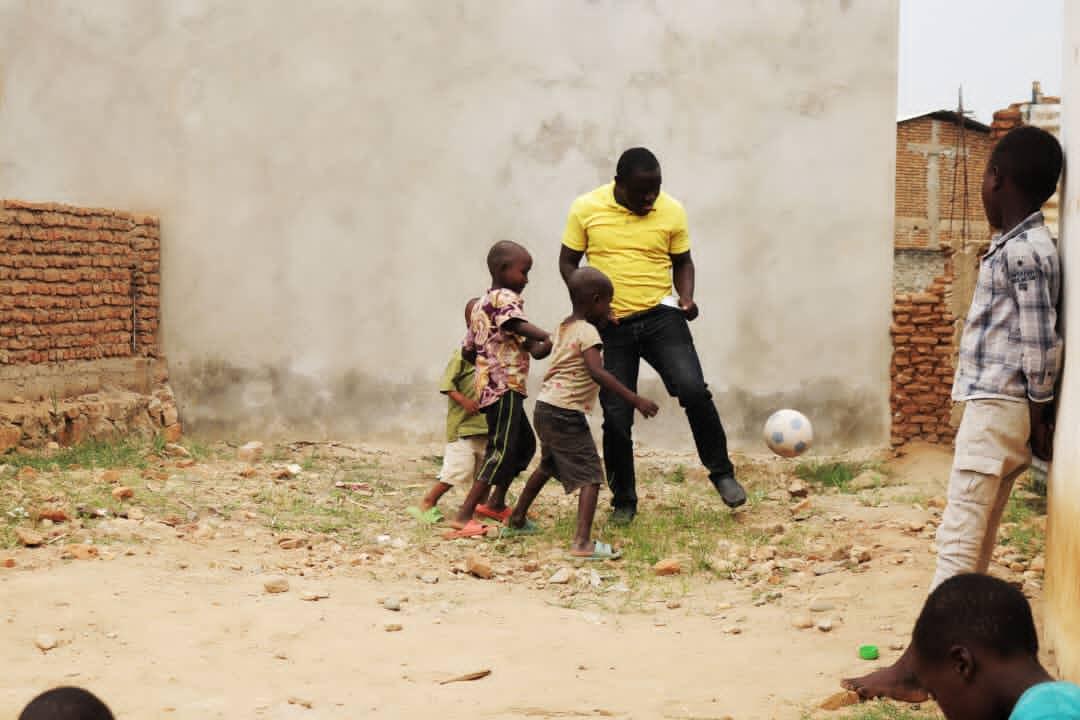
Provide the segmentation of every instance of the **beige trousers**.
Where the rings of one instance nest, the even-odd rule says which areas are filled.
[[[930,591],[954,575],[967,572],[986,573],[996,542],[997,531],[1015,479],[1029,466],[1031,459],[1029,444],[1030,430],[1028,402],[996,399],[976,399],[966,403],[955,443],[955,454],[948,489],[947,502],[937,534],[937,565]]]

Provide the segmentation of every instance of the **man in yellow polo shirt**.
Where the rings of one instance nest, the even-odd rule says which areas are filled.
[[[562,276],[566,282],[583,258],[610,278],[614,287],[613,312],[616,320],[601,332],[605,368],[627,387],[636,391],[641,358],[659,373],[667,390],[685,410],[699,455],[723,501],[732,509],[745,503],[746,493],[735,478],[722,423],[706,384],[687,321],[695,320],[699,312],[693,298],[695,279],[685,212],[680,203],[661,191],[661,169],[655,156],[646,148],[632,148],[620,156],[614,181],[575,199],[570,209],[559,261]],[[632,442],[633,406],[613,394],[602,391],[604,459],[608,483],[613,495],[613,520],[629,522],[638,511]]]

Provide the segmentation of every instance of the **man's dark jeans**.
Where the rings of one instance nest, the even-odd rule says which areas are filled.
[[[711,395],[707,387],[685,315],[681,309],[659,306],[607,326],[602,332],[604,365],[622,384],[636,392],[640,363],[643,358],[657,371],[670,395],[676,398],[685,410],[700,459],[713,479],[733,474],[733,466],[728,455],[726,435]],[[632,439],[632,428],[635,410],[632,405],[610,392],[602,391],[600,397],[604,417],[603,428],[604,459],[608,483],[613,495],[612,504],[615,509],[632,513],[636,512],[637,501]]]

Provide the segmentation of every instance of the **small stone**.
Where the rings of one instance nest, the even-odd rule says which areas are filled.
[[[403,626],[400,624],[393,623],[395,624],[388,624],[384,626],[385,632],[399,632],[403,630]]]
[[[121,474],[119,471],[110,469],[103,472],[101,478],[102,482],[110,484],[118,484],[121,480]]]
[[[822,632],[829,632],[833,629],[834,625],[832,620],[828,618],[823,618],[825,619],[818,620],[815,625],[818,630]]]
[[[916,533],[923,531],[926,526],[926,521],[915,520],[911,521],[907,524],[907,530],[911,532]]]
[[[857,692],[848,690],[844,690],[834,694],[821,703],[820,708],[824,710],[833,711],[846,707],[858,704],[861,700]]]
[[[840,570],[840,566],[832,562],[825,563],[818,563],[813,567],[812,571],[815,576],[820,576],[834,573]]]
[[[439,576],[434,573],[426,573],[420,576],[421,583],[429,584],[437,584],[439,581]]]
[[[794,479],[789,485],[787,489],[788,495],[792,498],[805,498],[809,493],[809,489],[805,482],[800,479]]]
[[[1018,573],[1022,573],[1026,569],[1025,565],[1021,562],[1011,562],[1008,567],[1013,572]]]
[[[44,543],[44,538],[40,533],[18,526],[15,530],[17,540],[25,547],[36,547]]]
[[[299,476],[302,472],[302,467],[298,464],[289,464],[284,467],[288,475],[288,476],[294,478]]]
[[[851,545],[843,545],[836,548],[830,553],[830,560],[837,562],[842,562],[849,559],[851,551]]]
[[[301,593],[301,600],[312,602],[331,597],[329,593],[325,591],[320,591],[306,590]]]
[[[666,607],[672,610],[681,608],[681,603],[677,600],[670,600],[666,603]]]
[[[16,559],[9,557],[4,559],[0,566],[9,569],[15,568],[17,564]]]
[[[36,478],[38,474],[36,470],[29,466],[23,466],[16,474],[16,479],[20,481],[28,481]]]
[[[313,702],[310,700],[297,697],[288,697],[288,703],[292,705],[297,705],[305,708],[310,710],[313,706]]]
[[[864,547],[854,546],[850,552],[850,558],[852,561],[860,564],[868,562],[872,559],[871,549]]]
[[[905,649],[906,643],[900,640],[891,642],[889,646],[890,650],[897,651],[901,651]]]
[[[99,557],[100,552],[98,548],[92,545],[80,544],[71,544],[66,547],[60,556],[64,559],[89,560]]]
[[[121,501],[133,497],[134,493],[132,488],[125,486],[120,486],[112,490],[112,495],[116,500]]]
[[[278,650],[273,654],[274,659],[285,660],[289,659],[287,653],[283,650]]]
[[[537,572],[540,568],[540,563],[535,560],[529,560],[524,563],[522,568],[524,572]]]
[[[287,550],[296,549],[304,547],[307,545],[307,539],[304,537],[298,537],[289,536],[278,539],[277,544],[279,548]]]
[[[171,441],[164,446],[164,452],[167,456],[176,457],[187,458],[191,456],[189,451],[182,446]]]
[[[58,647],[58,640],[53,635],[47,634],[39,634],[35,639],[35,644],[38,649],[43,652],[47,652]]]
[[[257,441],[251,441],[241,446],[237,451],[237,459],[242,462],[253,464],[258,462],[262,459],[264,451],[264,443]]]
[[[571,577],[571,571],[567,568],[560,568],[549,578],[548,583],[551,584],[567,584]]]
[[[1028,565],[1028,569],[1033,571],[1040,572],[1045,572],[1045,560],[1044,556],[1039,555],[1032,559]]]
[[[184,570],[189,568],[189,563],[185,561],[179,561],[177,564],[178,569]]]
[[[926,503],[928,508],[943,510],[946,506],[947,502],[946,498],[941,496],[936,496],[929,499]]]
[[[681,562],[676,559],[670,558],[657,562],[653,567],[653,572],[658,576],[667,576],[676,575],[681,573]]]
[[[395,597],[389,597],[381,601],[384,609],[395,612],[401,611],[401,601]]]
[[[476,553],[470,553],[466,558],[466,568],[469,573],[481,579],[490,579],[494,576],[494,572],[490,563],[486,558]]]
[[[795,514],[800,514],[805,512],[810,509],[812,503],[810,498],[803,498],[800,502],[796,504],[791,507],[791,512]]]
[[[742,633],[742,628],[737,625],[730,625],[725,627],[723,631],[725,634],[738,635]]]
[[[814,627],[814,620],[808,616],[798,616],[792,620],[792,626],[800,630]]]
[[[51,519],[45,518],[40,521],[40,527],[44,529],[49,529],[54,526],[54,522]]]
[[[734,605],[732,603],[724,602],[723,603],[719,603],[716,607],[717,612],[725,612],[730,610],[734,608]]]
[[[265,592],[272,594],[277,594],[287,592],[290,586],[288,579],[283,576],[273,576],[264,580],[263,585]]]
[[[828,612],[835,609],[835,604],[827,599],[815,598],[811,603],[809,607],[810,611],[814,613]]]

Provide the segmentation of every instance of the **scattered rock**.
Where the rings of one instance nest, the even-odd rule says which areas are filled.
[[[388,597],[382,601],[382,606],[387,610],[397,612],[401,610],[401,601],[395,597]]]
[[[307,545],[307,537],[286,536],[278,539],[277,544],[279,548],[287,550],[296,549],[304,547]]]
[[[879,473],[872,471],[864,471],[857,476],[851,481],[850,486],[852,490],[859,491],[874,489],[880,487],[884,484],[884,479]]]
[[[294,478],[299,476],[302,472],[302,467],[298,464],[289,464],[285,466],[285,470],[289,476]]]
[[[943,510],[946,506],[947,502],[946,498],[941,496],[936,496],[929,499],[926,503],[928,508]]]
[[[18,540],[24,547],[37,547],[44,543],[44,537],[35,531],[20,527],[15,527],[15,533]]]
[[[860,564],[868,562],[872,559],[872,554],[870,548],[855,546],[850,550],[850,558],[852,561]]]
[[[9,557],[5,559],[0,564],[5,568],[10,569],[16,567],[17,564],[14,558]]]
[[[817,563],[813,568],[812,571],[815,576],[821,576],[837,572],[842,568],[837,563],[831,562]]]
[[[283,593],[288,591],[290,586],[288,579],[283,576],[272,576],[263,581],[264,590],[268,593],[273,594]]]
[[[1039,555],[1032,559],[1028,565],[1028,569],[1033,571],[1040,572],[1045,572],[1045,560],[1044,556]]]
[[[172,442],[166,444],[164,447],[164,452],[167,456],[185,458],[192,457],[189,451],[181,445]]]
[[[835,604],[827,599],[816,598],[810,603],[809,610],[815,613],[827,612],[835,609]]]
[[[830,555],[830,560],[837,562],[842,562],[849,559],[852,547],[849,545],[842,545],[833,550]]]
[[[676,575],[681,573],[681,564],[678,559],[670,558],[657,562],[653,567],[653,572],[658,576],[667,576]]]
[[[118,484],[121,480],[121,472],[111,469],[103,471],[101,478],[102,482],[110,484]]]
[[[96,546],[84,544],[72,544],[67,546],[61,554],[61,558],[66,559],[87,560],[99,557],[100,551]]]
[[[567,584],[571,577],[571,571],[567,568],[560,568],[549,578],[548,583],[551,584]]]
[[[814,627],[814,620],[808,616],[798,616],[792,620],[792,626],[798,629],[808,629]]]
[[[28,481],[36,478],[38,474],[36,470],[29,466],[23,466],[16,474],[16,479],[20,481]]]
[[[890,650],[897,651],[901,651],[905,649],[906,643],[900,640],[891,642],[889,646]]]
[[[466,558],[466,568],[469,573],[481,579],[490,579],[494,576],[494,572],[490,563],[486,558],[476,553],[470,553]]]
[[[394,623],[396,624],[388,624],[384,626],[385,632],[399,632],[403,630],[403,625]]]
[[[134,493],[132,488],[125,486],[120,486],[113,489],[112,494],[115,500],[121,501],[133,497]]]
[[[907,531],[914,533],[922,532],[926,526],[926,522],[921,520],[912,520],[907,525]]]
[[[809,488],[803,480],[799,479],[795,479],[788,485],[787,492],[791,498],[804,498],[808,496],[809,492]]]
[[[673,610],[681,608],[681,603],[677,600],[670,600],[666,603],[666,607]]]
[[[287,653],[283,650],[278,650],[273,654],[274,659],[285,660],[289,659]]]
[[[803,499],[798,503],[794,505],[790,508],[792,513],[799,514],[809,510],[812,504],[811,499],[807,497]]]
[[[313,702],[310,700],[297,697],[290,697],[287,702],[291,705],[297,705],[304,708],[309,709],[313,708]]]
[[[737,625],[730,625],[725,627],[723,631],[725,634],[738,635],[742,633],[742,628]]]
[[[815,625],[818,630],[822,632],[829,632],[833,629],[834,625],[832,620],[828,618],[823,618],[825,619],[818,620]]]
[[[39,634],[35,639],[35,646],[44,653],[56,648],[59,644],[57,638],[49,634]]]
[[[421,583],[429,584],[437,584],[439,581],[439,576],[434,573],[426,573],[420,576]]]
[[[308,590],[302,592],[300,596],[302,600],[312,602],[329,598],[330,596],[329,592],[323,591],[318,591]]]
[[[857,692],[845,690],[837,693],[831,696],[821,703],[820,708],[829,711],[834,711],[846,707],[858,704],[861,700]]]
[[[524,572],[537,572],[540,568],[540,563],[535,560],[529,560],[524,563],[522,568]]]
[[[241,446],[237,451],[237,459],[242,462],[253,464],[258,462],[262,459],[264,451],[264,443],[257,441],[251,441]]]
[[[41,510],[38,514],[41,519],[50,521],[56,523],[66,522],[69,518],[65,510],[58,508],[46,508]]]

